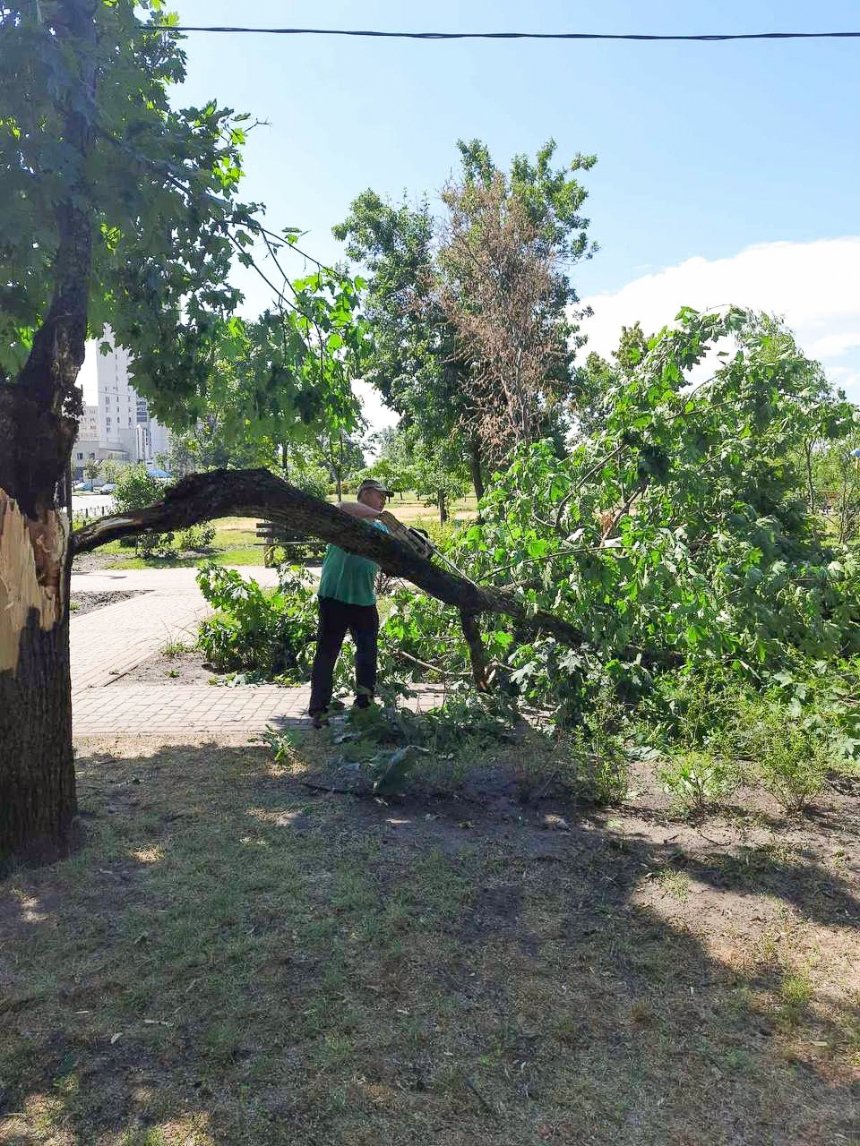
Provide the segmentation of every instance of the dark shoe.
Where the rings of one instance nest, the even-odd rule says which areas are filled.
[[[311,713],[312,725],[314,729],[321,729],[329,724],[328,714],[325,710],[321,712]]]
[[[371,708],[373,699],[365,695],[362,695],[355,698],[352,706],[353,710],[367,710]]]

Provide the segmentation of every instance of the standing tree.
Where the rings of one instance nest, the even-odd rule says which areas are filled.
[[[0,189],[4,206],[0,228],[0,823],[0,854],[56,856],[67,848],[76,810],[72,744],[69,651],[70,530],[55,493],[68,468],[83,402],[76,381],[88,335],[101,336],[109,322],[117,343],[133,351],[133,384],[164,423],[195,422],[205,411],[225,357],[245,360],[234,424],[252,417],[280,434],[288,422],[311,425],[350,333],[352,288],[323,274],[279,292],[282,306],[252,329],[230,316],[241,297],[228,278],[234,257],[249,264],[256,236],[274,257],[294,233],[278,240],[260,224],[258,208],[238,200],[245,118],[212,103],[177,111],[168,100],[168,87],[184,78],[184,57],[174,34],[153,28],[152,22],[172,23],[160,0],[67,0],[51,3],[0,0]],[[341,389],[334,404],[347,421],[346,400]]]
[[[484,467],[477,435],[471,429],[473,412],[465,375],[468,367],[458,354],[454,332],[441,307],[433,287],[435,276],[435,222],[426,198],[414,207],[405,200],[395,207],[370,189],[354,200],[348,219],[333,229],[336,238],[346,241],[349,258],[361,262],[369,272],[363,307],[374,332],[373,346],[366,361],[365,378],[378,389],[385,401],[431,446],[444,443],[447,450],[458,449],[467,460],[476,492],[480,498],[484,489]]]
[[[572,353],[578,339],[568,314],[578,297],[567,275],[574,262],[593,253],[585,232],[589,222],[578,214],[586,193],[577,180],[550,166],[555,147],[551,140],[538,153],[534,166],[525,156],[517,156],[508,175],[494,165],[484,144],[477,141],[460,145],[463,173],[442,192],[448,216],[438,261],[438,289],[441,306],[469,365],[468,376],[476,427],[486,453],[498,462],[516,447],[552,434],[561,413],[573,395]],[[578,156],[570,170],[590,169],[595,159]]]
[[[440,258],[439,229],[426,198],[415,208],[405,201],[395,207],[370,189],[354,200],[349,217],[335,229],[335,236],[347,242],[348,257],[361,262],[369,272],[364,306],[376,333],[365,376],[430,446],[442,445],[448,454],[454,442],[468,462],[477,496],[484,496],[484,472],[488,463],[486,423],[500,407],[500,389],[489,384],[489,374],[500,348],[517,363],[517,352],[511,337],[500,347],[498,322],[508,322],[510,306],[503,307],[487,277],[504,272],[499,260],[524,263],[533,272],[539,264],[552,280],[540,292],[541,335],[552,343],[552,353],[545,354],[540,377],[542,392],[569,397],[572,391],[567,338],[578,341],[566,315],[578,299],[567,273],[579,259],[589,257],[595,248],[587,239],[588,220],[579,214],[587,193],[575,174],[592,168],[595,157],[577,155],[567,169],[552,168],[555,145],[551,140],[539,150],[534,161],[518,155],[506,174],[494,164],[484,143],[459,141],[462,166],[459,178],[446,194],[449,240]],[[496,250],[496,266],[486,259],[486,247],[500,236],[491,229],[490,197],[506,218],[507,251]],[[468,242],[485,258],[479,274],[471,264]],[[517,314],[520,328],[528,322],[528,298],[522,296]],[[450,249],[453,230],[462,241],[457,250]],[[545,409],[540,432],[551,430]],[[483,337],[476,342],[481,315]]]
[[[336,431],[327,430],[317,436],[315,444],[315,454],[327,471],[330,481],[334,485],[338,502],[343,501],[343,486],[348,479],[363,469],[365,465],[364,455],[360,444],[341,429]]]

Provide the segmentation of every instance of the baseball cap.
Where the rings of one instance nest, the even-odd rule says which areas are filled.
[[[361,482],[357,492],[360,494],[364,491],[371,489],[376,490],[388,496],[393,496],[393,491],[391,490],[381,482],[375,479],[366,479]]]

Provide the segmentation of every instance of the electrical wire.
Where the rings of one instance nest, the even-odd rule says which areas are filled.
[[[773,32],[706,34],[587,33],[581,32],[419,32],[320,28],[178,25],[160,24],[143,24],[140,29],[147,31],[155,30],[178,34],[199,32],[212,33],[283,35],[296,36],[328,36],[435,41],[462,40],[526,40],[593,41],[677,42],[715,42],[769,40],[860,39],[860,30],[809,32]]]

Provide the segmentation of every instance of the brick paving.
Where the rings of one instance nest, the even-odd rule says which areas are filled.
[[[70,625],[74,732],[77,737],[122,735],[170,737],[210,735],[215,739],[246,733],[249,739],[269,727],[281,728],[307,726],[308,686],[286,689],[271,685],[224,687],[189,685],[124,683],[122,677],[172,641],[192,643],[198,622],[209,610],[196,585],[194,569],[153,569],[72,574],[72,591],[136,590],[136,596],[73,618]],[[240,571],[265,584],[276,582],[276,571],[249,566]],[[427,707],[438,702],[436,690],[426,689],[420,691],[414,707]]]
[[[75,694],[73,709],[76,735],[98,736],[122,733],[134,735],[210,733],[216,738],[219,732],[239,732],[258,733],[267,727],[294,727],[309,723],[306,713],[309,693],[308,687],[286,689],[272,685],[225,687],[198,685],[123,684],[119,683],[103,688],[91,688]]]
[[[197,623],[209,610],[199,593],[149,590],[129,599],[97,609],[79,618],[72,617],[70,631],[73,693],[105,687],[155,654],[169,642],[183,641],[190,644],[194,642]]]

